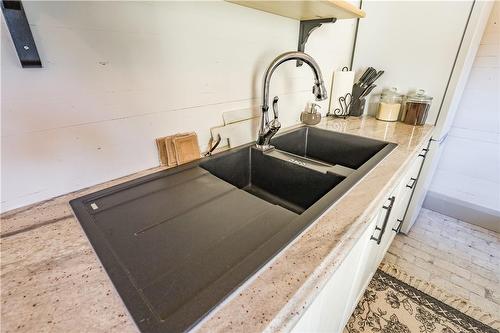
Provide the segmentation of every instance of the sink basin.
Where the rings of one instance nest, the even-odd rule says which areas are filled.
[[[219,178],[241,189],[266,201],[283,207],[300,214],[311,206],[328,192],[346,178],[336,174],[319,172],[291,162],[285,159],[276,158],[252,147],[248,147],[227,155],[219,157],[200,164],[200,166]]]
[[[281,206],[297,214],[301,214],[343,181],[347,179],[350,187],[361,174],[365,174],[374,162],[379,160],[374,156],[382,157],[386,155],[382,150],[390,151],[394,145],[390,143],[352,135],[324,130],[308,126],[304,126],[276,136],[271,142],[275,148],[264,152],[257,149],[252,145],[235,151],[231,151],[201,163],[200,166],[215,176],[239,188],[270,203]],[[364,170],[358,170],[365,166]]]
[[[271,142],[276,148],[296,155],[328,163],[334,165],[340,165],[354,169],[358,169],[371,158],[388,145],[390,143],[367,138],[305,126],[296,130],[291,131],[274,138]]]
[[[395,144],[307,127],[302,127],[278,136],[272,142],[276,148],[263,152],[256,149],[250,144],[167,170],[158,172],[72,200],[70,204],[99,258],[141,332],[183,332],[192,328],[207,314],[271,259],[349,190],[394,148]]]

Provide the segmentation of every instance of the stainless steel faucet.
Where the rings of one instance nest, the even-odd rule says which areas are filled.
[[[264,76],[262,102],[262,114],[261,123],[258,135],[257,148],[264,150],[271,148],[269,144],[271,139],[279,130],[281,125],[278,119],[278,110],[277,106],[278,102],[278,96],[274,97],[273,102],[273,110],[274,116],[273,120],[269,121],[268,108],[269,110],[269,89],[271,77],[278,66],[287,61],[294,60],[300,60],[307,64],[312,69],[314,76],[314,84],[312,92],[315,96],[317,101],[325,100],[327,97],[327,92],[323,80],[320,68],[316,62],[312,57],[305,53],[297,51],[293,51],[284,53],[275,58],[266,71]]]

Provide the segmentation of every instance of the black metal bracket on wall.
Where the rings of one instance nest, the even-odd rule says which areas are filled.
[[[320,27],[323,23],[332,23],[336,22],[337,18],[322,18],[324,19],[300,20],[299,34],[298,47],[298,51],[304,52],[307,41],[310,35],[315,29]],[[296,66],[298,67],[302,66],[302,61],[298,60]]]
[[[20,61],[23,68],[41,68],[42,65],[32,33],[21,1],[2,0],[1,3],[2,11],[14,44]]]

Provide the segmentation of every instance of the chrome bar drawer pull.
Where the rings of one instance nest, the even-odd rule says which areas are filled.
[[[402,225],[403,221],[402,219],[397,219],[398,225],[394,228],[391,230],[397,233],[399,233]]]
[[[407,185],[406,183],[406,187],[411,188],[409,189],[413,189],[416,183],[417,179],[418,178],[414,178],[412,177],[408,183]]]
[[[429,150],[430,149],[425,148],[421,150],[423,151],[417,156],[422,157],[425,159],[426,156]]]
[[[385,204],[382,208],[387,210],[386,214],[385,215],[383,223],[381,229],[377,226],[375,227],[375,231],[380,231],[379,236],[375,238],[373,234],[370,239],[376,241],[378,245],[379,244],[381,243],[382,237],[385,232],[386,227],[393,207],[395,199],[395,196],[392,196],[389,200],[389,205],[385,206]]]

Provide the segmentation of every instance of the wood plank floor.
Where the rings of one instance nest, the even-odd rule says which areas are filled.
[[[408,235],[401,234],[397,235],[384,259],[384,262],[393,263],[411,275],[431,283],[450,294],[461,297],[495,316],[500,316],[500,234],[476,226],[423,208],[416,222]]]

